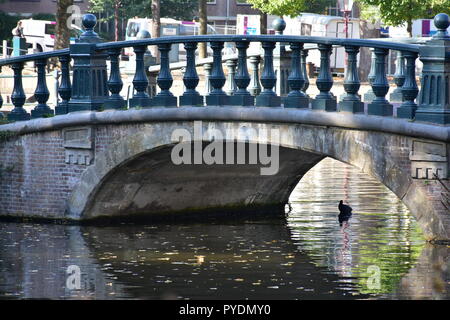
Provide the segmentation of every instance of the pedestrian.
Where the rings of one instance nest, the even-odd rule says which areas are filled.
[[[13,30],[12,28],[12,32],[13,36],[22,38],[24,37],[23,32],[22,21],[18,21],[17,25]]]

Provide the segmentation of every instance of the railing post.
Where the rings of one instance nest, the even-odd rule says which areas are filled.
[[[292,52],[291,59],[291,72],[288,78],[288,83],[291,90],[288,95],[288,96],[284,98],[284,108],[309,108],[309,100],[306,96],[304,92],[301,91],[304,85],[305,81],[301,67],[301,51],[303,47],[303,43],[298,43],[294,42],[290,44]]]
[[[12,93],[11,98],[14,108],[8,115],[8,120],[16,121],[29,120],[30,118],[30,114],[26,112],[23,106],[26,100],[26,96],[23,88],[22,81],[22,71],[24,67],[23,62],[17,62],[12,64],[12,68],[14,72],[14,88]]]
[[[177,107],[177,98],[171,93],[170,89],[173,83],[173,80],[170,69],[169,54],[172,45],[169,43],[162,44],[158,44],[158,49],[160,53],[160,70],[159,74],[157,78],[157,83],[161,90],[152,100],[151,105],[158,107]]]
[[[419,104],[415,116],[415,121],[421,121],[444,125],[450,124],[450,37],[446,31],[450,24],[449,15],[441,13],[435,16],[434,21],[437,31],[433,38],[424,45],[420,47],[420,59],[423,63],[421,90],[419,94]]]
[[[372,85],[372,89],[376,97],[368,106],[368,115],[389,116],[393,116],[393,106],[387,101],[385,97],[389,90],[389,84],[386,75],[386,57],[389,51],[388,49],[380,48],[375,48],[374,52],[376,57],[376,71],[375,78]]]
[[[347,62],[348,66],[346,72],[344,83],[344,87],[346,94],[343,99],[339,104],[339,111],[346,111],[354,113],[364,113],[364,103],[360,99],[358,92],[360,87],[360,83],[358,75],[357,64],[357,56],[359,52],[359,48],[354,46],[346,46],[344,51],[348,54]]]
[[[277,95],[282,96],[286,96],[289,91],[288,77],[290,72],[289,71],[291,67],[291,56],[289,52],[287,52],[285,48],[286,44],[278,41],[274,50],[274,69],[277,80],[275,86],[275,91]],[[278,35],[283,35],[283,32],[286,27],[286,23],[284,19],[280,18],[276,18],[272,23],[272,27],[275,31],[275,37]]]
[[[122,109],[125,107],[126,103],[122,96],[120,95],[123,85],[121,78],[119,64],[119,58],[121,50],[119,47],[114,49],[109,49],[107,52],[110,58],[110,76],[108,82],[107,81],[108,88],[111,93],[107,101],[105,102],[104,107],[106,109]]]
[[[199,82],[199,78],[196,70],[195,57],[195,52],[198,46],[196,42],[185,42],[186,57],[187,59],[185,72],[183,77],[183,81],[186,88],[186,90],[183,95],[179,97],[179,106],[203,106],[203,97],[195,90]]]
[[[234,78],[234,80],[238,88],[234,95],[230,97],[230,105],[241,106],[254,106],[254,97],[248,92],[247,88],[250,82],[250,76],[248,72],[247,63],[247,50],[249,47],[249,41],[240,41],[235,43],[238,50],[238,63],[237,72]]]
[[[134,88],[136,92],[130,100],[130,107],[147,107],[151,106],[151,100],[147,92],[148,86],[148,81],[147,76],[145,71],[144,60],[144,54],[147,50],[147,45],[134,47],[136,68],[134,77],[132,82]]]
[[[307,65],[307,62],[308,50],[303,49],[301,52],[301,65],[303,76],[305,81],[302,88],[301,89],[302,92],[306,94],[304,95],[309,98],[308,93],[307,95],[307,90],[309,86],[309,78],[306,65]]]
[[[276,84],[276,76],[274,71],[273,62],[273,51],[276,45],[276,43],[272,41],[271,42],[265,41],[261,43],[264,50],[264,62],[263,71],[261,77],[260,76],[261,83],[264,89],[259,96],[256,97],[256,101],[255,105],[262,107],[281,107],[281,99],[273,90]]]
[[[261,61],[261,57],[259,55],[257,56],[250,56],[249,61],[251,65],[252,73],[249,91],[252,96],[256,96],[260,94],[261,92],[261,87],[259,77],[259,65]]]
[[[61,65],[61,77],[60,84],[58,88],[58,93],[62,99],[55,108],[55,114],[57,115],[68,114],[68,104],[71,97],[72,91],[70,78],[69,63],[71,59],[69,55],[59,56],[59,60]]]
[[[93,30],[97,22],[96,17],[92,14],[87,14],[83,16],[82,21],[85,31],[80,37],[79,41],[70,46],[70,54],[73,60],[73,71],[72,92],[71,99],[68,104],[68,112],[91,110],[100,110],[108,96],[107,83],[106,53],[96,51],[96,44],[102,41]]]
[[[418,89],[416,81],[415,66],[415,62],[418,56],[418,54],[414,52],[402,52],[402,56],[406,59],[406,69],[405,80],[401,88],[402,90],[403,103],[397,110],[397,117],[400,118],[414,119],[417,106],[415,100],[418,94]]]
[[[336,111],[336,99],[330,92],[333,85],[333,80],[330,68],[330,57],[332,50],[332,46],[327,44],[318,44],[318,46],[321,56],[320,71],[317,79],[316,84],[320,92],[315,98],[312,102],[312,109],[316,109],[328,111]]]
[[[221,52],[224,46],[224,42],[215,41],[211,43],[211,47],[213,51],[213,61],[212,72],[209,79],[213,89],[207,97],[206,95],[206,103],[209,107],[211,105],[218,106],[229,105],[229,98],[226,94],[222,89],[226,81],[222,66],[222,56]]]
[[[34,95],[38,103],[36,107],[31,112],[31,118],[38,118],[43,117],[47,115],[53,115],[54,112],[47,104],[48,99],[50,94],[46,82],[46,73],[45,69],[47,64],[47,59],[39,59],[34,62],[37,68],[37,86]]]
[[[396,85],[396,87],[394,91],[389,95],[389,101],[392,102],[403,102],[402,87],[404,85],[405,79],[405,58],[402,51],[397,51],[396,64],[396,70],[394,76],[394,81]]]

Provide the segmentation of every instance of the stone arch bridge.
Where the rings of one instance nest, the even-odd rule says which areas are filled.
[[[450,149],[450,129],[427,124],[375,116],[328,113],[313,110],[261,109],[238,107],[187,107],[182,109],[160,108],[122,111],[88,112],[7,124],[0,145],[0,159],[3,166],[0,187],[0,212],[4,215],[81,221],[105,217],[121,217],[163,214],[203,212],[207,210],[229,210],[283,208],[296,184],[307,171],[326,156],[352,165],[374,177],[395,193],[406,205],[417,219],[428,240],[449,240],[450,216],[444,202],[445,185],[450,186],[444,179],[448,174],[448,160]],[[192,134],[182,139],[186,144],[200,141],[208,146],[217,136],[213,132],[222,132],[224,141],[230,133],[234,143],[246,142],[250,144],[278,145],[279,165],[275,174],[261,175],[261,162],[254,164],[208,164],[203,161],[199,164],[175,164],[172,156],[174,148],[180,141],[174,133],[181,129]],[[247,135],[252,130],[256,132],[278,131],[278,135]],[[196,126],[204,132],[200,137],[195,135]]]
[[[434,20],[437,31],[430,40],[421,45],[371,40],[282,35],[283,23],[276,24],[277,35],[214,35],[182,37],[142,38],[130,41],[103,42],[94,31],[96,17],[88,13],[83,18],[84,33],[70,48],[0,60],[0,67],[11,66],[14,73],[14,84],[11,98],[14,108],[4,115],[0,112],[0,216],[78,221],[90,221],[104,217],[117,218],[212,211],[239,212],[245,209],[282,209],[295,185],[308,170],[326,156],[351,164],[373,176],[395,193],[410,209],[429,240],[450,240],[449,184],[450,130],[450,38],[447,32],[450,20],[447,14],[438,14]],[[345,94],[340,98],[332,94],[333,81],[329,57],[336,46],[343,47],[348,57],[344,83]],[[170,52],[173,44],[183,44],[186,52],[186,65],[183,79],[184,93],[177,97],[171,91],[173,81],[170,64]],[[135,67],[132,98],[125,100],[121,93],[123,85],[119,58],[123,48],[133,47]],[[60,99],[54,109],[47,105],[49,97],[45,74],[49,58],[59,59],[61,74],[58,92]],[[34,94],[37,104],[30,114],[24,107],[26,97],[22,82],[24,65],[33,62],[37,72],[37,85]],[[208,67],[204,66],[207,91],[204,97],[197,90],[198,81],[196,53],[198,43],[209,42],[213,55]],[[372,52],[370,81],[371,89],[361,102],[358,57],[361,48],[369,48]],[[306,68],[309,49],[320,51],[320,69],[315,84],[320,92],[312,98]],[[386,73],[386,58],[390,51],[396,52],[398,62],[394,79],[397,88],[388,96],[390,87]],[[149,81],[149,46],[156,46],[161,57],[156,84]],[[223,70],[223,51],[225,42],[234,43],[238,54],[226,63],[228,81]],[[420,91],[417,84],[416,59],[422,60]],[[256,55],[247,50],[252,42],[261,45]],[[255,147],[260,161],[253,161],[251,149]],[[195,147],[200,146],[200,161],[197,165]],[[242,157],[237,150],[249,150],[248,156]],[[277,168],[271,174],[262,174],[273,167]],[[204,130],[204,134],[196,135],[196,128]],[[248,62],[252,65],[251,76],[248,70]],[[187,164],[192,157],[194,164]]]

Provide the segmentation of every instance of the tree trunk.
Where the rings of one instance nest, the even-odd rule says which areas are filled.
[[[199,21],[200,25],[199,32],[200,35],[206,35],[207,33],[207,0],[199,0]],[[206,43],[199,43],[199,58],[206,58],[207,56]]]
[[[410,18],[407,22],[407,30],[409,37],[410,37],[414,36],[412,34],[412,21]]]
[[[261,12],[260,15],[260,34],[267,34],[267,14],[263,12]]]
[[[54,49],[56,50],[66,48],[70,45],[70,30],[68,24],[70,25],[71,17],[71,13],[68,13],[67,10],[69,6],[73,5],[73,0],[57,0],[56,22],[55,37],[55,44]]]
[[[119,12],[120,0],[115,0],[114,11],[114,16],[115,34],[115,41],[118,41],[119,39]]]
[[[152,27],[151,34],[152,38],[159,38],[160,36],[160,25],[161,27],[160,20],[160,0],[151,0],[152,21]],[[153,55],[159,63],[159,52],[156,46],[153,46],[152,50]]]

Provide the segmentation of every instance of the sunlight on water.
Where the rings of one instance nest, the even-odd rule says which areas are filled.
[[[316,265],[326,267],[329,271],[342,277],[341,284],[358,284],[357,292],[379,294],[392,292],[398,284],[401,278],[415,263],[425,243],[417,224],[404,204],[388,189],[369,176],[352,167],[327,157],[304,176],[290,196],[291,210],[288,219],[288,225],[292,233],[292,237],[298,248],[308,254]],[[340,227],[337,217],[339,213],[337,206],[341,199],[353,208],[353,214],[348,223]],[[380,276],[380,282],[373,282],[371,277],[378,272]]]

